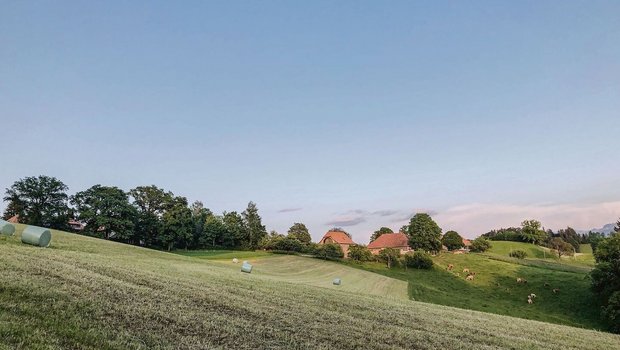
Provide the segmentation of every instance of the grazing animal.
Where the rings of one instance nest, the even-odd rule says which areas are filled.
[[[468,273],[471,271],[467,268],[465,268],[464,270],[463,268],[463,273]]]
[[[556,288],[554,290],[553,288],[553,293],[557,293],[561,290]]]
[[[536,298],[536,294],[532,293],[530,295],[531,298]]]
[[[528,304],[533,304],[533,300],[530,298],[528,298]]]
[[[521,277],[517,278],[517,280],[516,280],[518,284],[527,284],[527,280],[523,278],[519,278]]]
[[[470,281],[474,280],[474,276],[473,274],[469,274],[466,278],[466,280]]]
[[[238,264],[238,259],[236,258],[235,258],[231,261],[236,264],[237,262]]]
[[[451,271],[452,269],[453,271],[454,265],[452,264],[450,264],[447,266],[447,270]]]

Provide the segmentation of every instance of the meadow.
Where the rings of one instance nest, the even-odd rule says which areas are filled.
[[[604,329],[605,325],[601,323],[599,315],[599,306],[589,288],[590,282],[587,274],[591,268],[586,264],[543,254],[543,248],[530,244],[514,242],[492,242],[492,248],[486,254],[458,254],[444,253],[434,258],[435,266],[430,270],[422,270],[397,268],[389,269],[383,264],[374,262],[361,264],[347,261],[347,265],[409,282],[409,297],[414,300],[541,321],[587,328]],[[524,259],[509,258],[508,253],[515,248],[527,251],[532,258]],[[465,267],[477,273],[473,281],[466,281]],[[527,304],[527,297],[531,293],[538,295],[533,305]],[[527,280],[528,284],[517,284],[516,279],[520,277]],[[454,265],[454,271],[446,271],[449,264]],[[560,289],[556,294],[552,289]]]
[[[171,254],[62,232],[54,231],[51,247],[44,249],[21,244],[18,237],[24,226],[18,225],[17,237],[0,238],[0,349],[201,349],[208,348],[269,349],[277,348],[296,349],[412,349],[619,349],[620,336],[602,332],[448,307],[336,288],[322,288],[298,281],[288,282],[284,271],[269,271],[257,260],[270,258],[256,257],[256,271],[245,275],[225,262]]]

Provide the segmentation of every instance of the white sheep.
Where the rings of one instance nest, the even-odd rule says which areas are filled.
[[[233,258],[232,262],[236,264],[237,263],[240,261],[236,258]]]

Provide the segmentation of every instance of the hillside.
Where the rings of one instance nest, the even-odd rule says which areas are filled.
[[[17,237],[0,239],[0,343],[0,349],[54,349],[69,348],[92,349],[250,348],[377,349],[411,348],[426,349],[619,349],[620,336],[588,330],[409,301],[291,283],[258,273],[247,275],[217,263],[54,231],[52,245],[47,250],[19,244],[20,226]]]
[[[565,259],[560,260],[547,254],[547,259],[543,259],[543,248],[529,244],[514,242],[492,242],[493,247],[488,254],[467,254],[457,255],[446,253],[434,258],[435,266],[430,270],[403,269],[399,268],[387,269],[383,263],[361,263],[347,262],[351,266],[409,282],[409,297],[414,300],[523,318],[586,328],[604,329],[605,325],[600,322],[599,308],[589,288],[589,281],[586,274],[590,271],[590,267],[577,261]],[[525,249],[532,258],[521,260],[507,257],[510,249]],[[463,271],[466,267],[476,274],[474,281],[466,281]],[[527,305],[527,296],[534,292],[538,297],[533,305]],[[516,284],[517,277],[528,279],[528,285]],[[453,264],[455,269],[451,272],[446,270],[447,264]],[[553,289],[559,289],[559,293],[553,293]]]

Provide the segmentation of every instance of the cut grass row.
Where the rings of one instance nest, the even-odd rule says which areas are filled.
[[[415,302],[322,288],[276,279],[269,275],[244,274],[218,263],[145,249],[54,231],[51,248],[42,249],[18,243],[19,236],[0,241],[0,349],[180,349],[223,348],[250,349],[399,349],[619,349],[620,337],[612,334]]]

